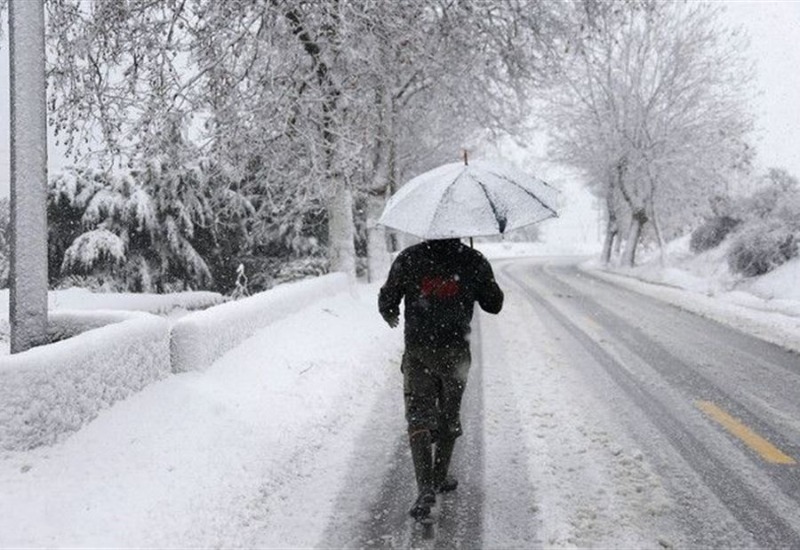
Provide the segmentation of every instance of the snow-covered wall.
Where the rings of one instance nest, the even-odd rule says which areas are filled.
[[[332,296],[349,288],[350,278],[338,273],[277,287],[251,297],[219,305],[181,318],[171,326],[167,319],[146,313],[114,310],[51,311],[49,315],[49,335],[55,342],[14,355],[0,356],[0,450],[23,450],[54,443],[63,435],[77,430],[97,416],[101,410],[174,372],[204,369],[226,352],[263,327],[290,315],[320,299]]]
[[[152,315],[120,312],[65,312],[51,315],[50,323],[55,334],[70,336],[94,326],[112,323],[46,346],[42,346],[14,355],[0,357],[0,448],[7,450],[22,450],[56,442],[62,434],[77,430],[96,416],[100,410],[138,391],[150,383],[170,374],[169,324],[167,320]]]
[[[348,288],[350,283],[345,273],[334,273],[325,276],[283,285],[241,300],[230,302],[188,315],[178,320],[172,327],[171,347],[172,367],[174,372],[181,372],[204,369],[212,364],[215,360],[266,325],[281,319],[324,297],[329,297]]]

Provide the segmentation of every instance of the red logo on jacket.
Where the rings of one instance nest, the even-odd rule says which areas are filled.
[[[458,275],[446,278],[437,276],[429,276],[423,277],[420,286],[420,292],[422,297],[434,297],[440,299],[446,299],[455,297],[460,291],[460,286],[458,282]]]

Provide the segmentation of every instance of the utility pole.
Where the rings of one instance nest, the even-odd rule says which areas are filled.
[[[47,217],[46,213],[47,161],[44,0],[9,0],[10,107],[11,243],[10,301],[11,353],[17,353],[46,342],[47,335]]]

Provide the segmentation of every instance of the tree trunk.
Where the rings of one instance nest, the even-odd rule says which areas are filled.
[[[607,225],[606,234],[603,246],[602,255],[602,261],[605,265],[609,265],[610,263],[613,249],[613,245],[616,239],[618,232],[615,226],[613,228],[610,220]]]
[[[385,205],[385,200],[383,196],[370,195],[367,200],[367,247],[368,269],[368,281],[372,282],[384,279],[388,273],[391,261],[390,255],[387,245],[387,235],[385,229],[381,226],[377,225],[377,221],[382,213]]]
[[[611,194],[613,191],[613,186],[609,191],[606,202],[607,206],[607,213],[608,219],[606,227],[606,233],[603,247],[602,260],[605,265],[609,265],[610,263],[614,244],[617,239],[619,232],[617,217],[613,209],[613,202],[611,198]]]
[[[636,254],[643,227],[648,220],[645,210],[639,210],[633,213],[631,223],[628,239],[626,243],[626,248],[623,257],[623,265],[630,267],[634,267]]]
[[[621,252],[623,244],[623,240],[618,228],[615,241],[613,245],[614,251],[614,256],[619,257],[621,254]]]
[[[356,274],[355,230],[352,211],[353,207],[352,191],[344,185],[339,185],[334,195],[327,205],[329,245],[328,252],[331,272],[343,272],[354,279]]]
[[[385,202],[398,190],[397,173],[397,143],[393,137],[389,143],[389,152],[387,170],[387,184]],[[387,233],[386,246],[389,253],[397,252],[400,248],[400,244],[394,230]]]
[[[344,272],[354,279],[356,274],[355,229],[354,225],[352,192],[347,184],[342,183],[342,178],[336,168],[336,148],[335,115],[338,109],[340,91],[328,65],[324,59],[323,45],[313,38],[304,24],[300,11],[291,7],[284,14],[290,25],[293,33],[299,40],[312,62],[317,82],[323,94],[322,106],[321,142],[324,158],[324,176],[335,190],[326,207],[328,218],[328,252],[331,272]],[[335,24],[326,29],[331,44],[337,29],[337,25]],[[273,0],[273,5],[278,6],[277,0]],[[331,58],[335,58],[336,52],[332,52]]]
[[[395,107],[391,92],[390,94],[384,85],[376,93],[376,101],[381,118],[378,128],[378,135],[373,160],[372,181],[367,182],[368,193],[367,206],[367,244],[368,282],[384,279],[387,274],[391,263],[390,251],[393,251],[394,236],[387,233],[384,227],[376,225],[383,211],[387,201],[394,189],[396,164],[395,153]]]
[[[654,204],[651,204],[651,217],[659,248],[659,260],[661,267],[665,267],[666,263],[666,246],[663,235]]]

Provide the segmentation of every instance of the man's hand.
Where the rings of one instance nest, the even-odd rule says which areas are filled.
[[[399,315],[397,314],[391,314],[384,316],[384,318],[388,325],[392,328],[394,328],[398,326],[399,322]]]

